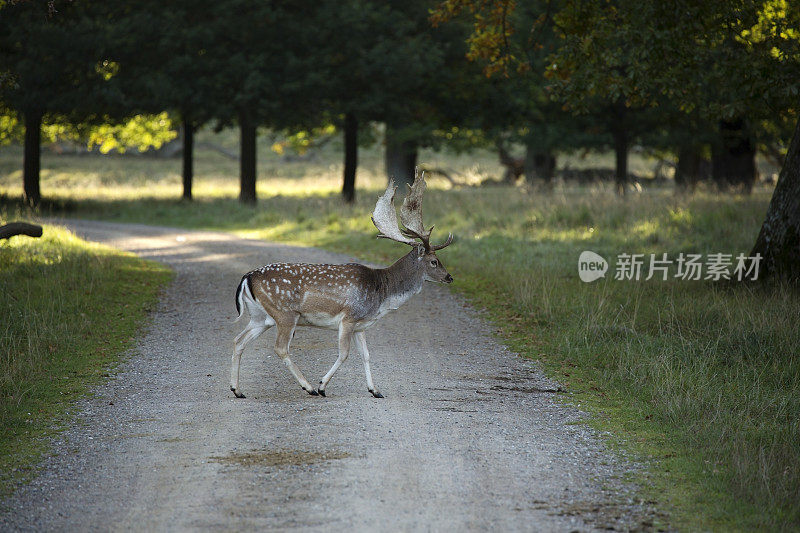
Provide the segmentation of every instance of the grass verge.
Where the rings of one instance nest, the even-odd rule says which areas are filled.
[[[92,386],[107,376],[124,351],[130,348],[134,336],[157,297],[159,291],[171,277],[170,271],[159,264],[139,259],[132,255],[81,240],[66,230],[47,225],[40,239],[16,237],[0,242],[0,337],[0,425],[0,495],[8,495],[17,484],[33,475],[40,459],[48,450],[48,437],[70,422],[69,406]],[[0,214],[0,225],[6,222],[6,216]]]

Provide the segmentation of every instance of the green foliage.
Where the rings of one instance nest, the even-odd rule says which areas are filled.
[[[437,30],[431,28],[427,21],[428,9],[434,4],[429,0],[380,2],[357,0],[343,2],[321,2],[315,11],[318,18],[315,27],[321,29],[321,44],[318,49],[320,66],[325,78],[320,87],[326,112],[337,118],[347,112],[356,114],[360,122],[377,121],[386,123],[397,143],[409,141],[416,145],[428,146],[438,142],[432,131],[461,121],[474,110],[475,100],[469,100],[463,82],[473,79],[468,66],[462,59],[466,49],[461,28],[453,27]],[[348,39],[341,40],[341,28],[349,28]]]
[[[88,147],[98,146],[100,152],[105,154],[113,150],[120,152],[125,152],[127,148],[134,147],[141,151],[145,151],[151,147],[158,149],[165,143],[177,137],[177,132],[174,128],[166,112],[151,116],[137,115],[122,123],[114,125],[104,124],[90,128],[88,136]]]
[[[493,2],[476,2],[469,0],[444,0],[431,12],[430,21],[435,26],[439,26],[455,18],[463,12],[468,12],[472,17],[472,30],[467,39],[469,49],[466,57],[471,60],[481,62],[484,66],[484,72],[488,78],[499,72],[507,76],[511,67],[515,67],[519,71],[527,70],[526,66],[515,54],[516,50],[512,49],[509,43],[514,32],[514,27],[508,20],[517,7],[515,0],[501,0]]]
[[[586,2],[575,0],[518,3],[511,0],[476,1],[468,0],[445,0],[434,11],[433,20],[438,23],[465,15],[474,23],[469,40],[473,49],[470,55],[483,63],[489,74],[503,73],[520,81],[533,74],[545,95],[574,111],[592,115],[609,131],[620,121],[603,110],[618,102],[633,110],[623,128],[647,134],[638,141],[678,147],[706,142],[713,137],[719,120],[745,119],[754,141],[770,149],[787,145],[798,116],[796,103],[800,88],[800,9],[786,0],[752,1],[666,2],[653,1]],[[545,131],[554,130],[554,138],[586,142],[586,135],[563,135],[563,128],[546,127],[554,121],[544,119]],[[653,116],[658,127],[648,124]],[[642,115],[641,108],[651,108]]]
[[[336,133],[335,125],[329,124],[326,126],[315,128],[310,131],[302,130],[292,133],[288,132],[284,139],[274,142],[271,147],[272,151],[278,154],[283,154],[286,149],[290,149],[301,155],[305,154],[308,150],[317,144],[329,140],[332,135]]]
[[[609,102],[658,106],[662,121],[682,131],[676,112],[696,110],[702,115],[692,126],[722,117],[746,117],[764,146],[785,143],[796,113],[799,48],[797,7],[784,0],[664,4],[655,1],[587,2],[450,1],[376,2],[365,0],[303,4],[255,4],[241,0],[171,2],[169,11],[149,0],[134,9],[124,2],[18,2],[5,6],[0,32],[3,68],[0,101],[15,111],[43,109],[50,124],[69,124],[84,130],[87,124],[118,124],[132,117],[168,111],[197,125],[210,121],[226,126],[243,114],[255,122],[296,133],[338,123],[345,112],[356,113],[362,124],[377,120],[389,124],[399,141],[439,147],[443,139],[433,131],[482,130],[485,142],[520,142],[546,150],[568,150],[606,143],[604,136],[565,113],[562,107],[599,113],[596,122],[608,130],[618,119],[603,112]],[[140,144],[123,138],[133,131],[131,122],[122,126],[102,127],[103,149]],[[6,142],[17,127],[4,118],[0,142]],[[164,140],[148,129],[140,132],[155,145]],[[493,76],[480,76],[479,68]]]
[[[437,129],[432,132],[433,137],[440,139],[446,144],[449,150],[468,152],[476,148],[490,146],[490,141],[482,129],[460,128],[457,125],[447,129]]]
[[[20,123],[16,115],[13,113],[0,114],[0,145],[6,145],[18,140],[24,136],[24,132],[23,127]]]
[[[779,9],[783,2],[684,2],[679,8],[659,2],[623,2],[612,4],[570,2],[558,17],[559,26],[564,32],[564,45],[554,57],[551,72],[569,103],[579,102],[582,96],[599,93],[634,100],[652,101],[657,95],[665,95],[687,111],[696,108],[713,117],[760,117],[793,107],[798,89],[797,74],[800,42],[791,28],[797,27],[800,15],[796,9]]]
[[[4,7],[0,23],[0,61],[13,82],[0,85],[0,101],[4,107],[23,113],[33,110],[68,117],[67,122],[75,124],[111,114],[119,103],[119,95],[108,86],[105,79],[114,72],[103,66],[104,55],[110,42],[108,35],[110,27],[97,13],[98,2],[76,2],[55,0],[51,2],[14,2]]]
[[[136,115],[126,120],[106,123],[76,125],[61,121],[57,122],[47,121],[42,126],[42,142],[69,141],[83,143],[90,149],[96,146],[104,154],[113,151],[124,153],[127,149],[135,148],[142,152],[152,148],[158,149],[165,143],[177,137],[177,133],[167,113],[163,112],[157,115]],[[24,128],[14,112],[0,116],[0,145],[21,141],[24,136]]]
[[[470,47],[467,57],[483,68],[485,79],[475,78],[467,83],[472,97],[468,100],[481,108],[482,112],[472,114],[464,125],[472,129],[481,129],[492,143],[507,147],[514,143],[520,143],[539,153],[565,152],[611,145],[610,126],[619,123],[619,118],[607,112],[609,106],[601,100],[594,100],[589,108],[595,115],[591,117],[576,117],[552,98],[552,83],[545,78],[549,58],[561,44],[553,24],[553,16],[562,2],[541,1],[520,3],[504,0],[486,3],[461,0],[453,1],[448,0],[440,3],[430,16],[434,25],[461,24],[465,18],[472,22],[472,32],[467,40]]]
[[[545,70],[560,98],[573,107],[585,107],[587,98],[600,97],[614,101],[622,99],[632,104],[653,102],[664,94],[687,111],[699,107],[711,115],[726,118],[761,115],[771,108],[784,110],[793,106],[800,89],[797,75],[800,58],[800,10],[786,0],[682,2],[676,4],[653,1],[585,2],[571,0],[535,6],[529,16],[518,16],[525,8],[512,0],[481,2],[466,0],[446,0],[433,13],[433,22],[440,23],[468,11],[474,23],[471,39],[473,56],[484,59],[489,73],[501,71],[508,73],[510,63],[523,72],[538,66],[530,63],[530,50],[547,45],[542,29],[553,18],[560,38],[548,59]],[[514,42],[514,35],[524,34],[525,40]]]
[[[130,344],[159,290],[169,278],[169,272],[163,267],[108,248],[86,242],[55,226],[45,226],[43,238],[13,237],[0,243],[0,312],[4,318],[0,326],[0,421],[0,495],[9,492],[15,484],[33,474],[38,460],[48,449],[48,437],[69,421],[68,410],[72,403],[106,375]],[[4,210],[0,215],[0,225],[9,219]],[[108,328],[109,317],[113,317],[114,327]]]

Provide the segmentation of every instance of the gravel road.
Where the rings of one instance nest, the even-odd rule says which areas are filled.
[[[306,395],[271,350],[275,328],[247,347],[242,362],[241,385],[247,399],[235,399],[228,386],[232,339],[247,322],[235,323],[234,292],[243,272],[274,261],[349,262],[356,259],[311,248],[290,247],[215,233],[85,221],[64,221],[76,234],[168,264],[177,272],[135,349],[107,383],[78,405],[78,423],[55,439],[54,455],[45,460],[41,474],[2,505],[1,531],[230,530],[446,531],[450,530],[557,531],[647,528],[646,509],[633,502],[633,492],[619,480],[635,467],[607,450],[596,432],[577,422],[584,414],[559,402],[558,385],[545,378],[534,363],[518,357],[493,340],[490,327],[444,287],[428,283],[421,293],[367,332],[374,380],[387,398],[375,399],[367,392],[359,355],[354,352],[329,385],[327,398]],[[292,346],[293,359],[312,382],[318,381],[336,358],[336,332],[300,327]]]

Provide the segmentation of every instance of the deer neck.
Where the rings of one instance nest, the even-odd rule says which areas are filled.
[[[413,295],[421,291],[423,282],[424,265],[418,258],[419,256],[415,246],[414,249],[389,267],[382,271],[384,291],[383,299],[391,304],[391,308],[395,309]]]

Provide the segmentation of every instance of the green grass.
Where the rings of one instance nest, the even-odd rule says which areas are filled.
[[[41,238],[15,237],[0,243],[0,339],[0,439],[0,495],[8,494],[18,483],[32,476],[41,457],[48,452],[49,436],[70,422],[69,405],[107,376],[122,353],[130,347],[133,338],[170,274],[164,267],[106,247],[82,241],[64,229],[47,225]],[[8,215],[0,211],[0,225],[8,221]]]
[[[616,281],[609,278],[585,285],[577,277],[577,258],[582,250],[592,250],[613,261],[621,253],[748,253],[763,219],[772,190],[759,187],[751,197],[722,196],[704,191],[691,198],[676,198],[670,189],[649,189],[619,201],[608,187],[557,186],[551,194],[511,187],[471,187],[449,190],[446,182],[433,178],[425,203],[426,221],[436,224],[435,239],[453,230],[458,240],[439,255],[457,281],[452,287],[486,312],[502,339],[521,354],[538,360],[573,393],[570,399],[593,413],[590,423],[615,434],[615,444],[652,462],[651,472],[641,480],[644,498],[657,501],[671,526],[691,530],[740,530],[800,527],[800,365],[800,301],[797,288],[769,285],[752,287],[697,281]],[[191,204],[173,200],[179,196],[178,162],[123,158],[46,158],[43,191],[76,216],[233,231],[244,236],[329,248],[367,260],[389,262],[404,253],[404,246],[377,239],[368,217],[383,182],[378,152],[367,150],[361,159],[357,205],[343,206],[337,195],[341,165],[334,152],[323,153],[317,163],[282,163],[269,153],[260,159],[259,205],[251,209],[236,203],[236,168],[212,154],[199,155],[197,201]],[[491,154],[480,152],[471,157],[425,153],[420,161],[459,170],[473,183],[500,174]],[[0,176],[0,194],[16,195],[18,177]],[[0,169],[11,166],[9,157],[0,154]],[[133,184],[148,184],[146,193]]]

